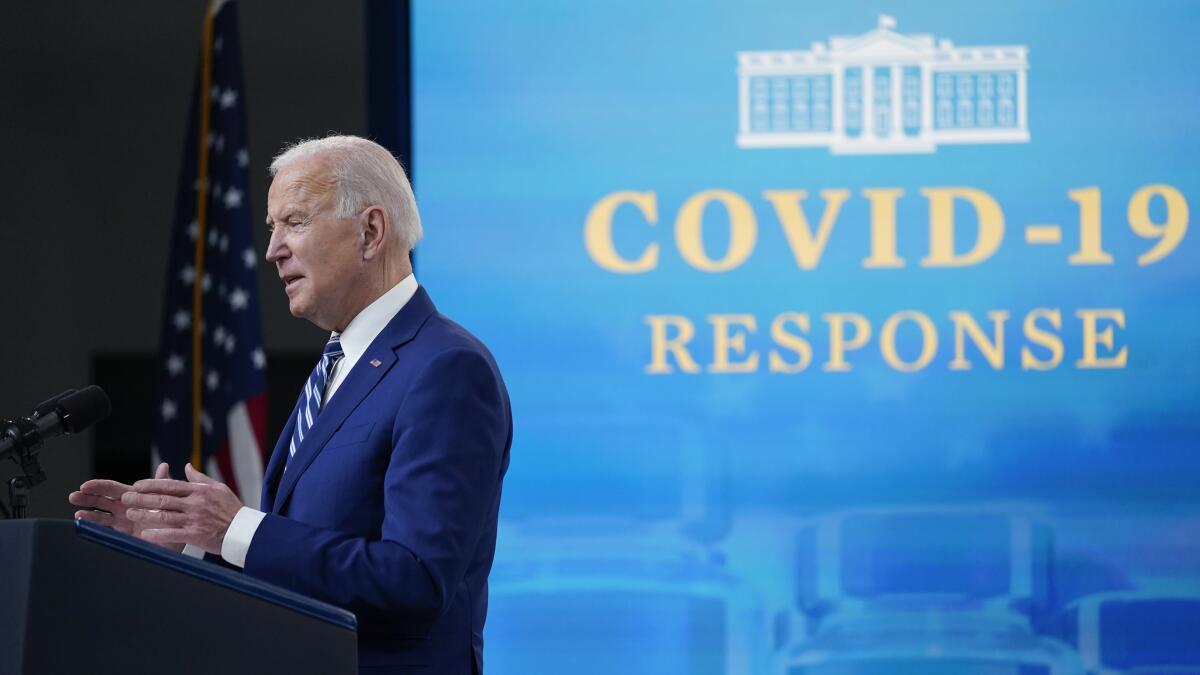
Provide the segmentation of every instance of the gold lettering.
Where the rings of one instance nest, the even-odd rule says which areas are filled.
[[[902,372],[916,372],[924,368],[931,362],[937,351],[938,339],[936,329],[929,317],[920,312],[907,310],[895,313],[885,321],[880,334],[880,346],[881,352],[886,362],[895,369]],[[906,362],[901,359],[895,346],[895,334],[901,322],[906,320],[912,321],[916,323],[922,334],[922,349],[916,360],[912,362]]]
[[[819,262],[840,209],[850,195],[850,191],[843,189],[832,189],[819,192],[826,203],[814,238],[801,204],[808,193],[803,190],[781,191],[764,191],[764,195],[773,205],[797,263],[801,269],[810,270],[815,268]]]
[[[1082,358],[1076,361],[1076,367],[1082,369],[1122,368],[1126,365],[1128,354],[1128,346],[1122,346],[1113,357],[1099,357],[1097,346],[1101,345],[1111,352],[1116,349],[1114,342],[1114,329],[1111,324],[1102,330],[1098,330],[1097,323],[1101,320],[1113,321],[1117,328],[1125,329],[1125,318],[1124,311],[1120,309],[1082,309],[1074,312],[1083,322],[1082,348],[1083,352]]]
[[[999,204],[987,193],[977,189],[965,187],[949,187],[945,188],[922,188],[921,193],[929,200],[930,216],[930,254],[919,262],[924,267],[961,267],[979,263],[993,255],[1001,243],[1004,230],[1004,218]],[[978,233],[974,248],[962,254],[955,253],[955,236],[954,203],[956,199],[964,199],[975,209],[978,217]]]
[[[674,371],[667,361],[668,352],[673,354],[680,370],[687,373],[699,373],[700,367],[691,356],[686,345],[694,337],[694,327],[691,321],[685,317],[674,315],[646,315],[645,322],[651,326],[651,362],[644,368],[647,374],[668,374]],[[676,336],[672,338],[667,337],[668,326],[676,329]]]
[[[1024,319],[1023,328],[1027,340],[1032,343],[1050,349],[1050,358],[1046,360],[1038,359],[1028,347],[1023,346],[1021,352],[1021,362],[1023,370],[1035,370],[1042,371],[1054,369],[1061,363],[1064,352],[1063,342],[1057,334],[1040,328],[1037,324],[1038,319],[1045,318],[1055,330],[1060,330],[1062,325],[1061,313],[1060,309],[1037,308],[1028,313]]]
[[[955,355],[949,365],[950,370],[970,370],[973,364],[965,358],[965,343],[964,334],[969,334],[972,341],[995,371],[1002,369],[1004,364],[1004,325],[1010,314],[1006,311],[992,310],[988,312],[988,318],[993,322],[993,338],[990,342],[979,325],[969,313],[960,311],[950,311],[950,317],[954,323]]]
[[[848,372],[853,368],[845,359],[845,352],[862,348],[867,342],[871,334],[871,326],[867,319],[861,315],[853,313],[826,313],[821,316],[829,325],[829,359],[823,366],[823,370],[834,372]],[[852,324],[854,328],[853,336],[847,339],[845,335],[845,328],[847,323]]]
[[[750,373],[756,371],[759,363],[759,354],[751,351],[745,360],[737,362],[730,361],[730,352],[739,357],[747,355],[746,335],[756,332],[756,321],[754,315],[744,314],[714,314],[706,317],[713,327],[713,361],[707,369],[712,373]],[[730,334],[730,325],[742,327],[746,332],[740,331]]]
[[[698,270],[709,272],[724,272],[738,267],[747,259],[754,248],[757,234],[757,226],[752,208],[742,197],[732,191],[713,189],[695,194],[682,205],[676,220],[675,236],[677,248],[685,261]],[[724,256],[718,260],[711,259],[704,250],[702,231],[704,210],[709,203],[715,201],[723,205],[729,217],[730,241]]]
[[[896,212],[896,201],[905,193],[901,188],[868,188],[861,192],[870,201],[871,211],[871,255],[862,262],[863,268],[900,268],[905,266],[905,261],[897,255]]]
[[[605,196],[596,203],[589,212],[585,221],[584,232],[585,247],[589,255],[598,266],[609,271],[622,274],[630,274],[650,271],[656,267],[658,260],[658,244],[654,242],[648,244],[636,260],[623,259],[616,250],[612,236],[612,221],[616,210],[620,205],[628,203],[637,207],[652,227],[657,221],[656,194],[652,192],[618,191]]]
[[[770,350],[768,356],[769,371],[773,373],[794,374],[804,371],[810,365],[812,357],[812,349],[808,341],[796,333],[791,333],[786,330],[786,324],[791,323],[798,327],[801,332],[807,333],[810,328],[809,317],[807,313],[785,312],[776,316],[771,325],[771,332],[772,338],[776,344],[796,353],[797,357],[794,362],[788,362],[774,349]]]
[[[1079,205],[1079,250],[1068,257],[1068,265],[1094,265],[1113,264],[1113,256],[1102,249],[1101,212],[1101,193],[1099,187],[1088,187],[1068,191],[1068,197]]]

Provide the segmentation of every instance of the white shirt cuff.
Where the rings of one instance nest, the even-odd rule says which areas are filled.
[[[203,559],[205,551],[200,547],[189,544],[186,544],[182,551],[182,554],[190,557]]]
[[[221,551],[222,557],[226,562],[243,569],[250,544],[257,529],[265,517],[266,513],[249,507],[243,506],[233,518],[222,542]]]

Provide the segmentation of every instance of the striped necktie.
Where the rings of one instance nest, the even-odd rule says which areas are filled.
[[[321,409],[325,391],[330,375],[335,365],[344,355],[340,343],[340,336],[334,334],[327,343],[321,360],[314,368],[307,381],[299,400],[295,426],[289,448],[288,463],[294,455],[313,425]]]

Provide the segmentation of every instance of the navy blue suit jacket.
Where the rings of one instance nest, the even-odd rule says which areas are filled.
[[[513,424],[507,392],[492,356],[476,338],[438,312],[421,287],[366,350],[318,416],[286,470],[282,471],[295,420],[295,411],[280,436],[265,472],[261,509],[268,513],[255,533],[245,561],[245,573],[354,611],[359,620],[359,661],[362,672],[465,674],[482,672],[482,633],[487,607],[487,579],[493,560],[502,480],[508,466]]]

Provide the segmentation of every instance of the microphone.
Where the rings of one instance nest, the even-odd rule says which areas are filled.
[[[47,415],[55,411],[59,401],[67,396],[76,392],[77,389],[68,389],[36,406],[33,411],[31,417],[35,417]]]
[[[107,395],[100,387],[92,385],[79,390],[69,389],[38,405],[30,416],[0,423],[0,460],[13,454],[26,455],[33,453],[44,440],[64,434],[73,434],[84,430],[111,413],[111,404]]]

